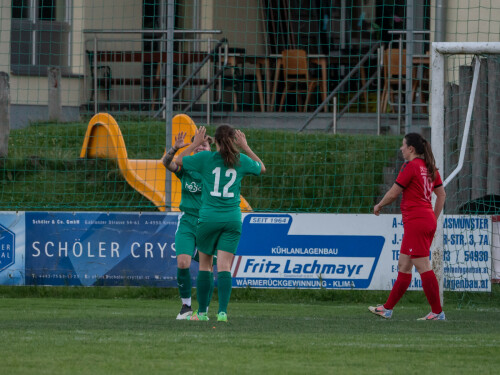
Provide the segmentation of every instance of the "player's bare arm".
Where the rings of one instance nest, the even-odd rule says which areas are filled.
[[[383,207],[388,205],[394,202],[402,192],[403,190],[404,189],[399,186],[400,185],[394,184],[393,185],[390,190],[389,190],[378,204],[374,206],[374,214],[378,216],[379,215],[382,208]]]
[[[248,145],[245,134],[241,131],[236,129],[235,134],[235,144],[253,160],[259,162],[261,166],[261,174],[265,173],[267,171],[266,170],[265,166],[261,160],[252,150]]]
[[[200,145],[204,142],[208,140],[208,138],[206,134],[206,129],[203,125],[196,130],[195,135],[193,141],[188,147],[184,149],[177,159],[176,162],[177,165],[182,166],[182,161],[184,157],[189,155]]]
[[[445,190],[443,186],[439,186],[433,191],[436,195],[436,200],[434,208],[434,213],[437,219],[441,213],[445,203],[446,195]]]
[[[173,159],[177,151],[182,148],[183,148],[189,145],[184,142],[186,136],[186,132],[179,132],[176,136],[174,145],[169,149],[162,159],[162,162],[166,169],[172,172],[176,172],[179,167]]]

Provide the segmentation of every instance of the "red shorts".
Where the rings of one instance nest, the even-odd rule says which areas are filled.
[[[430,248],[433,240],[437,225],[437,222],[434,214],[431,210],[431,214],[421,214],[416,217],[409,217],[404,222],[404,233],[400,253],[407,255],[413,258],[424,257],[428,257],[430,254]]]

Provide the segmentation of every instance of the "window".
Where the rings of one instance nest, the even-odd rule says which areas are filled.
[[[11,48],[11,69],[14,74],[33,75],[46,75],[48,67],[56,66],[61,68],[62,73],[69,73],[70,20],[69,13],[71,0],[12,0]]]

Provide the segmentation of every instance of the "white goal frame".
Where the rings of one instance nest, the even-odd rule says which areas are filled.
[[[431,105],[430,109],[431,143],[437,167],[444,172],[444,116],[445,108],[444,104],[445,90],[445,55],[450,55],[471,54],[475,55],[482,54],[500,54],[500,42],[432,42],[431,47]],[[432,254],[432,264],[438,280],[441,303],[443,304],[444,275],[443,258],[443,231],[444,209],[437,221],[437,228],[434,240],[431,248]],[[470,125],[480,66],[478,59],[476,61],[472,85],[460,152],[459,162],[456,168],[443,182],[444,188],[455,177],[462,168]]]

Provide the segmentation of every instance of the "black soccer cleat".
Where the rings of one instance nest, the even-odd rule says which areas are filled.
[[[191,307],[185,304],[183,304],[179,313],[176,318],[178,320],[187,320],[192,315],[193,311]]]

